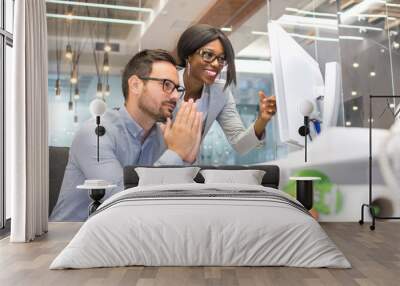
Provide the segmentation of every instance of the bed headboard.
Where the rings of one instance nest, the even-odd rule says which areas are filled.
[[[279,171],[279,167],[275,165],[262,165],[244,166],[238,165],[216,166],[212,166],[198,165],[202,169],[209,169],[232,170],[242,170],[251,169],[262,170],[267,171],[262,180],[262,186],[270,187],[278,189],[280,176]],[[134,169],[137,167],[150,167],[148,166],[125,166],[124,169],[124,189],[135,187],[138,185],[139,178],[137,174]],[[204,179],[200,173],[193,179],[198,183],[204,183]],[[156,168],[179,168],[185,166],[159,166]]]

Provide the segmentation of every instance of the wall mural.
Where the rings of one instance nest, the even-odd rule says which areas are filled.
[[[272,21],[279,24],[319,66],[321,76],[325,77],[325,63],[336,62],[341,66],[343,83],[339,113],[335,125],[347,127],[364,127],[368,125],[366,109],[368,93],[394,93],[399,91],[399,26],[390,20],[395,6],[384,9],[379,5],[370,8],[379,16],[372,19],[366,12],[369,8],[358,15],[351,15],[352,7],[358,6],[348,1],[268,1],[258,1],[259,9],[244,11],[239,20],[225,15],[228,25],[224,25],[209,13],[198,21],[220,27],[233,44],[237,66],[237,84],[232,90],[238,111],[245,127],[249,126],[257,117],[259,109],[257,91],[262,90],[267,96],[275,95],[271,61],[271,51],[267,24]],[[69,147],[77,131],[83,122],[90,118],[89,103],[96,97],[106,102],[109,110],[123,106],[124,102],[121,87],[121,72],[132,55],[145,48],[164,48],[174,52],[178,37],[191,23],[190,19],[169,22],[165,19],[154,17],[155,21],[152,26],[143,24],[151,19],[149,10],[156,14],[157,1],[146,1],[146,7],[140,7],[140,12],[118,12],[105,9],[87,9],[76,7],[48,4],[49,26],[49,145]],[[291,153],[303,150],[298,146],[294,146],[281,141],[276,115],[267,126],[265,142],[245,155],[240,155],[232,149],[220,127],[215,122],[202,142],[198,163],[206,165],[239,165],[265,163],[279,163]],[[295,176],[317,176],[323,180],[315,183],[314,212],[321,220],[354,219],[359,212],[352,210],[366,199],[365,180],[363,187],[355,188],[337,184],[333,175],[318,168],[289,169]],[[74,16],[105,18],[126,18],[128,13],[133,20],[128,25],[105,22],[91,23],[72,20]],[[395,213],[387,199],[386,191],[377,192],[377,211]],[[376,127],[388,128],[392,122],[389,115],[383,112]],[[280,183],[285,192],[295,196],[295,183],[284,180]],[[205,12],[210,6],[199,1],[197,10]],[[191,9],[182,14],[196,18]],[[158,30],[162,31],[164,37],[154,37]],[[395,102],[390,102],[389,109],[394,110]],[[376,109],[387,109],[386,103]],[[170,0],[166,5],[173,5]]]

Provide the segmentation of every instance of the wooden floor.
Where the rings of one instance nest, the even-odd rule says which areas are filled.
[[[165,285],[169,286],[188,285],[249,285],[253,286],[270,285],[347,285],[380,285],[385,286],[400,285],[400,224],[393,222],[378,222],[377,229],[373,232],[369,230],[368,225],[361,226],[356,223],[323,223],[323,227],[352,264],[353,268],[348,270],[336,269],[312,269],[281,267],[131,267],[76,270],[48,270],[49,264],[74,235],[82,224],[76,223],[51,223],[47,235],[29,244],[10,244],[7,238],[0,241],[0,285],[4,286],[31,285],[135,285],[139,286]]]

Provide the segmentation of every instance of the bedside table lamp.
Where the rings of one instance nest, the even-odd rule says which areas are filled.
[[[105,196],[106,190],[107,189],[115,187],[115,185],[113,185],[104,180],[92,179],[88,180],[85,180],[83,185],[76,186],[79,189],[87,190],[90,198],[92,199],[92,203],[89,206],[88,212],[89,216],[97,210],[101,203],[101,199]],[[99,137],[105,135],[106,131],[105,127],[100,125],[100,118],[105,112],[107,107],[104,101],[100,99],[94,99],[89,106],[90,113],[96,118],[96,124],[97,126],[94,131],[97,136],[97,160],[99,163]]]
[[[308,100],[305,100],[300,104],[299,109],[300,113],[304,116],[304,125],[300,127],[298,131],[300,135],[305,137],[305,162],[307,162],[307,137],[310,133],[309,123],[310,121],[310,116],[314,109],[312,102]]]
[[[94,99],[90,104],[89,108],[92,115],[96,117],[96,122],[97,126],[95,130],[95,132],[97,136],[97,160],[99,163],[99,137],[104,135],[106,131],[105,127],[100,125],[100,116],[104,114],[106,110],[106,105],[104,101],[100,99]]]

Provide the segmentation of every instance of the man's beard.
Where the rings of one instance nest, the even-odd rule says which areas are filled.
[[[158,111],[156,112],[146,105],[146,98],[142,96],[141,96],[138,102],[138,106],[140,110],[158,122],[166,122],[167,118],[167,117],[163,112],[163,106],[170,104],[174,106],[175,107],[176,106],[176,102],[171,100],[166,100],[162,102]],[[173,110],[170,111],[171,115],[168,117],[172,118]]]
[[[161,106],[158,119],[157,118],[157,122],[161,122],[164,123],[167,121],[167,117],[169,117],[172,121],[173,116],[173,112],[176,106],[176,101],[172,100],[166,100],[161,103]],[[169,115],[163,114],[163,107],[168,106],[166,105],[171,105],[173,106],[172,110],[167,107],[170,114]]]

